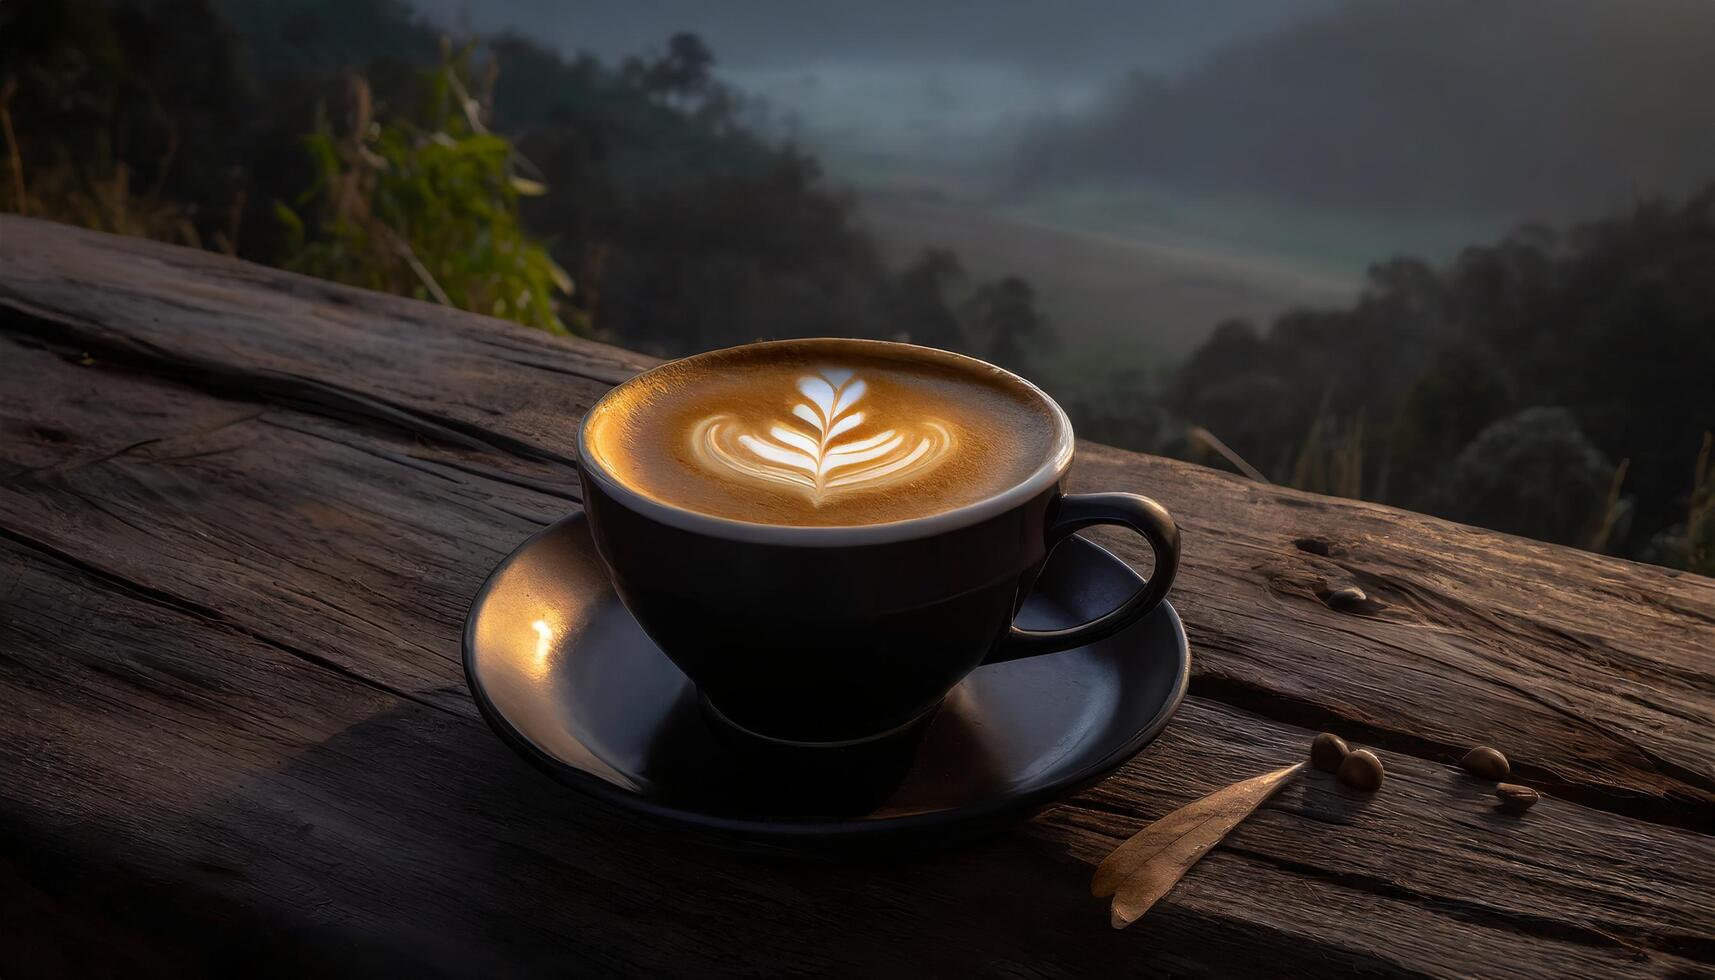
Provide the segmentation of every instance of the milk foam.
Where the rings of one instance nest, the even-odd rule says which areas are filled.
[[[1051,459],[1060,440],[1059,415],[1047,400],[1024,382],[979,362],[921,348],[850,341],[801,341],[722,351],[666,365],[615,390],[586,420],[585,449],[610,475],[632,490],[666,504],[729,519],[768,524],[835,526],[890,522],[938,513],[994,495],[1021,482]]]

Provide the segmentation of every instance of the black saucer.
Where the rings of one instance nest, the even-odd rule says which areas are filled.
[[[484,717],[505,742],[556,779],[616,804],[677,822],[756,837],[819,839],[913,832],[1018,819],[1094,783],[1132,758],[1163,729],[1184,696],[1189,672],[1189,645],[1177,614],[1166,602],[1148,618],[1102,642],[1060,653],[979,668],[955,689],[917,740],[906,743],[894,771],[876,780],[872,762],[835,753],[806,766],[754,755],[706,717],[692,685],[646,636],[613,594],[581,513],[534,535],[500,564],[473,601],[463,641],[467,680]],[[1095,544],[1073,536],[1055,550],[1018,622],[1036,629],[1072,625],[1113,608],[1141,582],[1128,566]]]

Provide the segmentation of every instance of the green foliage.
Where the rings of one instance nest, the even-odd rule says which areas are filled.
[[[983,342],[970,331],[965,285],[956,257],[943,251],[894,276],[882,263],[871,240],[855,222],[853,201],[827,186],[815,161],[789,146],[769,144],[753,127],[760,110],[710,76],[715,56],[694,34],[671,37],[665,51],[606,67],[588,56],[568,60],[516,36],[502,36],[488,46],[499,68],[494,98],[496,129],[516,134],[521,151],[540,168],[549,191],[523,205],[526,224],[553,234],[553,255],[580,283],[574,303],[604,336],[629,347],[669,356],[767,338],[831,335],[893,338],[966,351]]]
[[[1136,367],[1115,367],[1111,361],[1106,367],[1083,368],[1074,379],[1053,384],[1050,390],[1074,420],[1078,436],[1108,444],[1146,452],[1159,452],[1168,423],[1156,393],[1156,387],[1143,369]]]
[[[1359,487],[1377,499],[1480,524],[1637,556],[1682,561],[1663,535],[1684,521],[1684,464],[1715,417],[1715,192],[1713,185],[1683,204],[1647,203],[1624,215],[1563,231],[1530,226],[1491,246],[1469,248],[1445,270],[1407,259],[1373,268],[1363,296],[1351,310],[1287,313],[1263,332],[1243,323],[1224,324],[1187,361],[1168,390],[1167,403],[1185,422],[1205,427],[1265,472],[1318,489],[1349,493]],[[1326,479],[1327,467],[1304,463],[1302,446],[1328,446],[1328,419],[1354,419],[1367,418],[1361,433],[1348,426],[1337,441],[1346,459],[1360,462],[1361,478]],[[1564,468],[1566,499],[1549,492],[1539,471],[1509,471],[1507,466],[1547,466]],[[1623,485],[1603,508],[1616,469],[1607,460],[1627,460]],[[1519,414],[1536,406],[1560,406],[1552,418]],[[1520,484],[1512,492],[1499,485],[1506,478]],[[1523,444],[1543,439],[1538,455]]]
[[[1022,280],[973,287],[941,270],[893,275],[855,221],[851,198],[827,187],[814,160],[761,134],[764,111],[713,78],[714,54],[696,35],[676,34],[659,50],[610,66],[584,55],[568,59],[520,37],[505,36],[465,53],[454,66],[434,63],[435,36],[401,0],[66,0],[6,0],[0,18],[26,11],[31,29],[0,34],[45,81],[29,90],[44,105],[88,105],[77,125],[15,106],[65,147],[61,159],[125,161],[86,149],[137,119],[186,119],[199,134],[196,153],[89,168],[90,176],[39,184],[82,188],[53,213],[80,223],[222,247],[246,258],[555,328],[555,320],[634,348],[669,356],[763,338],[829,334],[907,338],[953,348],[994,347],[1016,364],[1049,335]],[[567,277],[569,269],[578,292],[554,302]],[[148,146],[171,145],[158,125]],[[474,103],[464,95],[475,78],[483,81]],[[211,4],[237,24],[237,39]],[[345,105],[330,122],[326,105]]]
[[[571,293],[571,280],[524,231],[518,217],[519,196],[542,194],[542,185],[516,175],[511,141],[487,131],[480,118],[478,101],[467,95],[468,53],[449,58],[427,80],[429,110],[423,119],[374,120],[368,83],[357,75],[351,78],[348,132],[337,135],[324,119],[304,145],[315,167],[315,183],[298,203],[315,209],[309,218],[281,204],[278,216],[301,241],[286,264],[299,271],[364,287],[424,298],[562,333],[567,329],[556,311],[555,293]]]
[[[870,242],[851,221],[851,201],[821,190],[814,162],[794,155],[761,176],[720,176],[620,203],[605,242],[609,247],[602,289],[603,324],[621,344],[674,355],[766,338],[827,335],[869,337],[886,336],[888,280]]]
[[[930,247],[899,273],[891,288],[890,324],[894,327],[893,339],[939,348],[973,353],[1019,372],[1047,370],[1040,356],[1058,352],[1057,337],[1048,319],[1037,309],[1034,289],[1020,276],[1009,275],[987,282],[970,282],[957,254],[948,249]],[[1129,373],[1119,384],[1130,389],[1137,378]]]
[[[500,66],[494,94],[494,128],[515,135],[527,145],[531,139],[576,146],[583,166],[600,170],[604,186],[603,210],[611,211],[654,194],[676,192],[721,177],[761,179],[799,156],[792,149],[770,145],[746,121],[756,111],[739,95],[708,76],[714,57],[693,35],[679,35],[667,53],[655,58],[632,58],[611,69],[588,55],[568,59],[517,35],[503,35],[486,45],[492,60]],[[530,158],[540,161],[533,147]]]
[[[206,0],[134,0],[123,4],[96,0],[12,0],[0,4],[0,129],[5,140],[0,161],[0,208],[107,230],[193,244],[210,243],[230,251],[241,194],[234,168],[238,158],[243,116],[241,107],[250,90],[238,66],[237,41]]]
[[[992,362],[1016,371],[1025,371],[1033,355],[1052,350],[1055,336],[1044,316],[1037,308],[1034,289],[1018,275],[1009,275],[979,286],[965,303],[962,311],[967,333],[976,345],[979,354]]]
[[[1490,352],[1470,342],[1455,342],[1439,352],[1420,376],[1410,384],[1395,420],[1389,452],[1392,478],[1403,481],[1400,497],[1421,506],[1420,492],[1433,483],[1437,469],[1455,456],[1493,420],[1508,414],[1515,402],[1505,372]]]
[[[1547,541],[1583,545],[1602,521],[1602,506],[1614,469],[1582,432],[1571,412],[1558,408],[1530,408],[1500,420],[1485,428],[1455,459],[1437,490],[1436,511],[1450,518]]]
[[[372,73],[378,62],[417,63],[433,54],[440,33],[414,17],[407,0],[217,0],[221,11],[241,36],[250,70],[271,86],[307,77],[331,77],[353,69]]]
[[[966,344],[965,329],[952,305],[952,295],[965,281],[965,271],[957,255],[948,249],[930,248],[900,274],[895,294],[894,319],[900,326],[901,338],[917,344],[951,350],[965,349]]]

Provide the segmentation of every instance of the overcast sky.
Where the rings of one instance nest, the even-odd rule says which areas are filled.
[[[415,0],[418,7],[435,19],[451,23],[461,17],[482,33],[508,26],[543,42],[611,57],[648,49],[676,30],[694,30],[708,40],[723,65],[741,73],[815,70],[831,63],[915,65],[952,62],[982,62],[1058,79],[1096,79],[1138,68],[1169,70],[1184,66],[1221,41],[1265,31],[1334,5],[1332,0],[864,0],[861,4],[812,0]]]
[[[686,29],[700,34],[716,53],[718,75],[747,94],[764,98],[789,135],[815,148],[832,170],[863,185],[911,184],[948,175],[959,181],[991,168],[1008,153],[1021,127],[1039,116],[1082,109],[1132,71],[1175,73],[1192,66],[1216,46],[1270,31],[1336,6],[1338,0],[865,0],[859,4],[814,0],[412,0],[431,20],[487,35],[507,28],[563,51],[586,51],[608,60],[661,47],[668,35]]]

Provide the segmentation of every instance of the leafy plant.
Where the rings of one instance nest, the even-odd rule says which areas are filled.
[[[441,65],[428,76],[422,117],[377,121],[369,83],[361,75],[348,76],[348,125],[344,134],[336,134],[324,116],[304,143],[315,170],[315,183],[293,206],[278,205],[275,212],[290,232],[287,266],[302,272],[369,288],[422,298],[560,333],[589,332],[586,320],[573,316],[570,329],[560,315],[556,296],[571,294],[572,280],[524,230],[519,219],[519,198],[544,193],[545,187],[516,173],[519,162],[509,139],[489,132],[483,121],[482,102],[469,95],[470,51],[453,54],[445,44]]]

